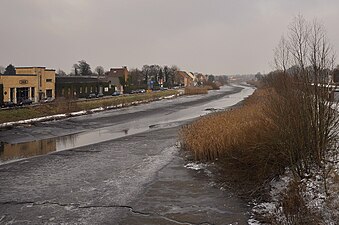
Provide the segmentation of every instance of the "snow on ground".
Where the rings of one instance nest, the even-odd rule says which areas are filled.
[[[206,168],[207,166],[206,164],[202,163],[196,163],[192,162],[187,164],[183,167],[194,170],[202,170]]]
[[[339,189],[339,154],[336,153],[329,156],[327,165],[326,165],[328,173],[327,183],[328,187],[328,193],[327,195],[324,186],[324,181],[322,172],[318,170],[313,170],[312,175],[299,181],[300,188],[302,186],[300,193],[307,207],[310,211],[312,215],[316,215],[316,217],[321,219],[323,223],[322,224],[334,225],[338,224],[339,218],[339,195],[338,197]],[[281,176],[277,179],[272,180],[270,184],[270,201],[258,203],[254,202],[250,202],[253,206],[251,215],[248,224],[253,225],[265,224],[258,221],[256,218],[262,217],[267,218],[274,218],[280,224],[288,224],[287,219],[282,209],[281,199],[293,179],[292,173],[287,169],[284,175]],[[337,148],[332,151],[334,153],[339,149]]]
[[[42,117],[30,119],[17,121],[13,122],[9,122],[0,124],[0,128],[8,127],[16,125],[28,124],[30,123],[46,121],[51,120],[55,120],[62,119],[68,117],[68,115],[66,114],[56,114],[58,115],[54,115]]]
[[[100,112],[105,110],[116,109],[126,107],[133,105],[137,105],[152,102],[150,101],[155,101],[165,99],[171,99],[179,96],[179,94],[175,95],[171,95],[166,97],[161,97],[151,100],[145,100],[137,101],[130,103],[121,104],[104,107],[101,107],[89,110],[88,111],[84,110],[79,111],[65,114],[59,114],[48,116],[41,117],[30,119],[4,123],[0,124],[0,128],[10,127],[12,126],[19,125],[28,124],[36,122],[41,122],[46,121],[63,119],[68,117],[72,117],[84,115],[91,113]]]

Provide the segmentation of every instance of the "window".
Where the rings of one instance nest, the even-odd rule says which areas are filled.
[[[46,79],[46,82],[53,82],[53,80],[51,79]]]
[[[86,85],[85,89],[85,93],[88,93],[88,89]]]
[[[52,98],[52,89],[47,89],[46,92],[46,96],[50,98]]]
[[[34,99],[35,97],[35,87],[31,87],[31,98]]]
[[[82,87],[80,87],[80,91],[79,89],[80,95],[82,92]]]
[[[10,88],[10,101],[13,102],[14,102],[14,98],[15,88]]]
[[[64,88],[62,88],[62,96],[64,96],[65,92]]]

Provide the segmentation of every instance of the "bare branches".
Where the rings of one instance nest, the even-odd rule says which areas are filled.
[[[280,41],[278,45],[275,49],[274,57],[274,61],[277,68],[277,69],[282,70],[285,74],[287,70],[288,69],[290,57],[290,53],[288,47],[288,41],[284,38],[286,37],[282,36]]]
[[[292,55],[294,60],[294,64],[300,66],[301,69],[304,70],[306,66],[308,50],[310,50],[306,47],[308,46],[309,30],[310,30],[308,22],[305,20],[303,16],[299,15],[298,15],[289,26],[289,42],[288,49],[291,54]]]
[[[275,110],[275,105],[277,105],[275,113],[279,121],[284,121],[279,125],[281,135],[284,139],[293,144],[288,147],[292,168],[300,176],[309,171],[310,166],[317,165],[319,168],[324,169],[324,162],[328,154],[328,151],[335,142],[335,138],[338,132],[339,119],[335,108],[337,107],[336,103],[330,100],[330,96],[333,90],[333,86],[328,85],[332,80],[332,76],[335,59],[335,55],[332,47],[328,40],[324,26],[316,20],[309,22],[304,19],[301,15],[297,15],[288,28],[289,32],[286,40],[283,36],[274,52],[275,62],[278,70],[282,72],[279,76],[273,74],[266,79],[271,87],[275,89],[279,95],[282,101],[277,103],[272,106],[271,110]],[[287,109],[282,114],[279,109]]]

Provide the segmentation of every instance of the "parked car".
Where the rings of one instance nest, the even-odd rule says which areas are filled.
[[[118,92],[114,92],[113,91],[112,96],[119,96],[121,94]]]
[[[18,104],[19,106],[30,105],[34,102],[33,101],[29,99],[22,99]]]
[[[98,98],[104,97],[104,94],[103,93],[99,93],[95,96]]]
[[[90,93],[87,97],[87,99],[90,99],[95,98],[98,96],[94,93]]]
[[[9,108],[17,106],[16,105],[16,104],[10,101],[8,102],[2,102],[4,103],[0,106],[3,108]]]
[[[135,89],[137,90],[133,90],[129,93],[134,94],[140,93],[144,93],[147,91],[144,89]]]
[[[43,98],[45,99],[41,100],[42,103],[46,103],[54,101],[55,99],[51,97],[46,97],[48,98]]]

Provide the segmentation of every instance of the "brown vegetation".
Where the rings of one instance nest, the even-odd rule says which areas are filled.
[[[185,87],[184,91],[185,95],[193,95],[202,94],[206,94],[208,93],[208,89],[205,87]]]
[[[185,150],[192,151],[196,160],[214,160],[218,159],[227,169],[232,171],[233,179],[239,181],[243,180],[250,181],[262,181],[280,172],[282,172],[288,161],[278,148],[278,134],[274,123],[266,114],[265,109],[270,106],[267,100],[269,95],[276,94],[270,88],[257,90],[250,98],[246,99],[243,106],[224,112],[202,118],[185,127],[181,131],[182,143]]]
[[[234,181],[247,181],[254,182],[263,186],[275,176],[285,171],[286,166],[292,171],[294,181],[312,177],[320,171],[323,189],[328,196],[328,185],[327,180],[330,173],[331,164],[335,163],[333,154],[338,154],[338,151],[331,152],[337,140],[339,119],[336,109],[338,105],[329,99],[334,87],[327,85],[333,72],[333,56],[330,45],[327,43],[326,36],[321,25],[316,22],[309,24],[299,15],[291,25],[289,40],[283,39],[276,51],[275,61],[279,70],[271,73],[263,79],[259,89],[239,108],[203,118],[183,128],[181,132],[183,148],[192,152],[197,160],[218,160],[224,166],[227,178],[231,176]],[[310,219],[315,221],[301,196],[302,186],[292,182],[281,200],[282,212],[287,219],[288,224],[309,224]]]

